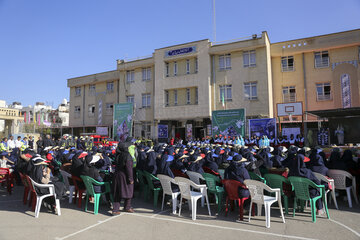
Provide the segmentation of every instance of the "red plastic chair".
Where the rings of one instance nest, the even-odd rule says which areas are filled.
[[[239,217],[242,222],[243,220],[243,211],[244,201],[248,199],[250,197],[244,198],[239,198],[238,189],[240,187],[246,189],[248,188],[245,185],[238,181],[234,180],[230,180],[226,179],[227,180],[222,180],[223,185],[224,183],[225,190],[227,194],[226,199],[226,209],[225,216],[227,215],[228,209],[228,204],[229,200],[230,200],[238,201],[239,209]]]
[[[189,177],[184,173],[180,170],[176,169],[171,169],[171,170],[173,173],[175,177],[181,177],[189,179]]]
[[[221,180],[221,176],[220,173],[214,171],[207,167],[203,166],[203,169],[205,173],[209,173],[213,175],[218,176]]]
[[[37,202],[37,198],[35,190],[32,185],[30,177],[28,175],[24,175],[26,179],[27,185],[29,187],[29,191],[31,195],[30,196],[29,206],[32,206],[32,211],[35,211],[36,204]]]
[[[6,181],[7,186],[7,190],[10,196],[12,193],[12,189],[14,185],[14,181],[13,174],[11,174],[9,168],[0,168],[0,182],[3,186]]]
[[[76,205],[76,201],[78,197],[78,207],[81,208],[82,202],[82,196],[83,194],[86,190],[85,186],[81,178],[80,178],[76,176],[72,175],[72,179],[75,187],[75,191],[74,202]]]
[[[24,185],[24,189],[23,200],[24,205],[26,205],[28,197],[28,196],[30,189],[28,185],[28,183],[25,175],[20,172],[19,173],[20,177],[23,185]]]

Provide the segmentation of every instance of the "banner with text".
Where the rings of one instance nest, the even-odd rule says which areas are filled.
[[[131,103],[120,103],[118,104],[114,104],[113,125],[113,135],[115,140],[120,141],[125,141],[128,136],[132,136],[132,128],[133,120],[132,122],[133,114],[133,104]]]
[[[269,139],[272,137],[276,138],[276,118],[267,118],[263,119],[249,119],[249,136],[255,136],[253,135],[260,137],[264,135],[266,135]]]
[[[230,136],[242,135],[243,137],[245,134],[245,109],[233,109],[231,110],[223,110],[213,111],[212,114],[212,132],[213,136],[221,134],[221,135]]]
[[[158,128],[158,138],[168,138],[168,125],[160,125],[159,123]]]

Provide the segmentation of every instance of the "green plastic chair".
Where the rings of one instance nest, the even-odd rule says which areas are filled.
[[[160,184],[160,180],[156,177],[150,173],[146,171],[143,171],[143,173],[146,179],[148,187],[148,191],[150,192],[151,191],[153,192],[154,200],[154,207],[156,208],[157,206],[159,193],[162,189],[161,187],[155,188],[153,182],[153,180],[157,180]],[[148,198],[149,194],[146,195],[146,201]]]
[[[284,200],[285,214],[288,214],[288,197],[285,193],[283,188],[283,184],[286,184],[291,185],[290,181],[281,175],[273,174],[267,173],[269,174],[265,174],[264,177],[266,180],[268,186],[272,188],[280,188],[280,193]]]
[[[265,184],[266,184],[266,180],[262,177],[253,172],[249,171],[248,171],[250,178],[253,180],[259,181],[264,183]]]
[[[88,201],[89,201],[89,197],[93,196],[94,198],[94,213],[95,215],[98,214],[99,204],[101,195],[108,193],[110,194],[110,196],[112,203],[113,201],[113,199],[111,194],[110,193],[111,191],[110,187],[110,183],[106,182],[99,182],[88,176],[80,175],[82,176],[80,176],[84,183],[86,188],[86,198],[85,211],[87,211]],[[100,193],[95,193],[93,185],[100,186],[105,186],[105,191]]]
[[[293,212],[293,216],[295,216],[295,212],[297,205],[297,200],[310,201],[312,217],[312,222],[316,222],[316,204],[315,204],[318,199],[322,198],[328,219],[330,219],[327,204],[325,200],[325,189],[324,185],[317,185],[309,179],[301,177],[289,177],[288,179],[291,183],[295,192],[294,205]],[[319,188],[320,190],[320,195],[316,197],[312,198],[310,196],[309,189],[310,187],[315,188]]]
[[[139,185],[139,196],[140,196],[142,192],[144,196],[145,201],[148,198],[149,190],[148,184],[147,183],[146,178],[144,174],[145,171],[144,171],[137,169],[136,168],[136,173]]]
[[[218,213],[221,211],[222,207],[222,201],[223,195],[225,192],[225,191],[224,187],[216,185],[219,183],[221,184],[221,179],[218,177],[212,174],[207,173],[203,173],[203,176],[206,182],[206,184],[208,188],[208,192],[214,194],[215,196],[216,203],[218,206]]]

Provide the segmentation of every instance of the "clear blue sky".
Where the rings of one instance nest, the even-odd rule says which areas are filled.
[[[63,98],[69,99],[69,91],[66,79],[116,69],[116,59],[129,58],[151,54],[154,49],[201,39],[212,39],[212,0],[66,0],[0,0],[0,74],[1,92],[0,99],[6,100],[8,104],[18,100],[25,106],[40,101],[57,106]],[[271,42],[276,42],[349,30],[360,28],[360,0],[306,0],[300,1],[278,0],[254,0],[250,1],[236,0],[216,0],[217,41],[233,39],[267,31]]]

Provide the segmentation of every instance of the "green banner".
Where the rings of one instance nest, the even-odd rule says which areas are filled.
[[[231,110],[223,110],[213,111],[212,114],[212,127],[213,133],[212,131],[213,136],[221,134],[221,135],[226,136],[233,136],[240,135],[244,136],[245,134],[245,117],[246,117],[245,113],[245,109],[233,109]]]
[[[132,136],[133,112],[133,104],[131,103],[120,103],[118,104],[114,104],[113,125],[113,135],[115,140],[120,141],[125,141],[125,140],[128,136]]]

